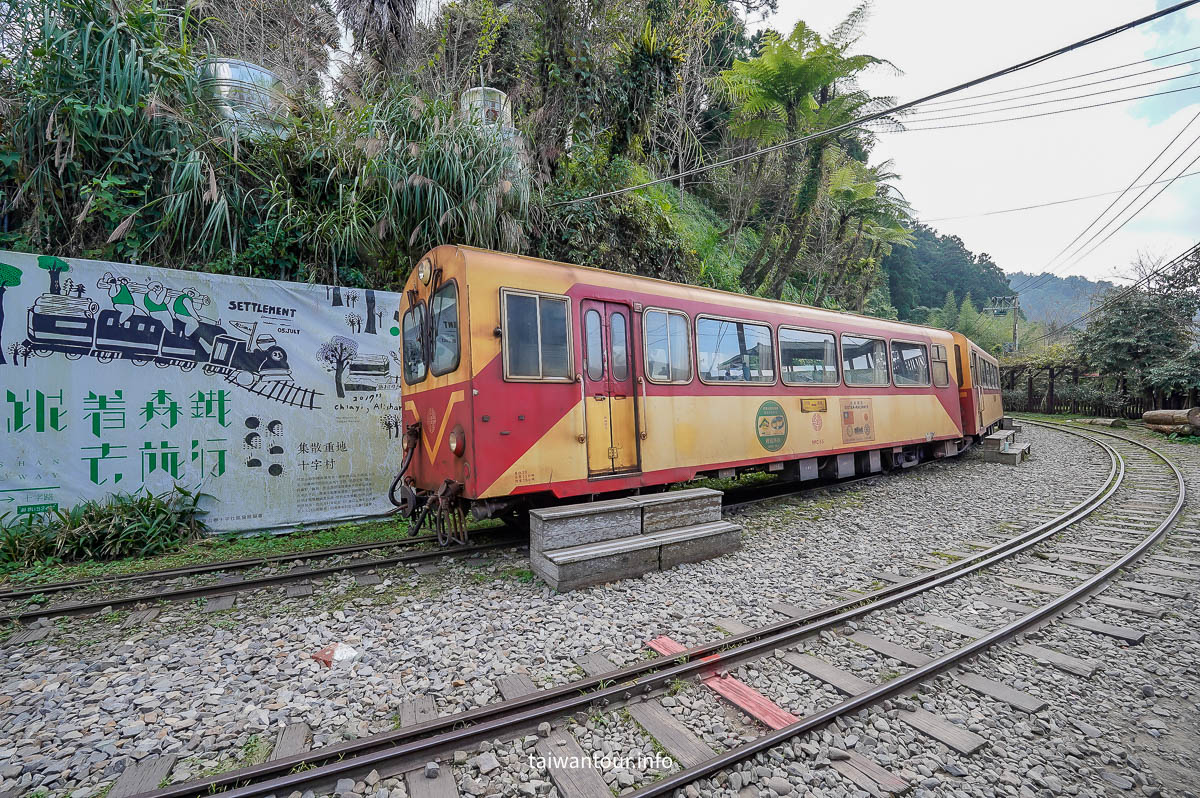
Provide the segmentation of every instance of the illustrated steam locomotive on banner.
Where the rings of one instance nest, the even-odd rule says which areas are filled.
[[[258,323],[231,321],[232,333],[218,322],[203,317],[198,310],[212,301],[191,287],[182,291],[169,290],[155,280],[142,285],[105,271],[96,286],[108,294],[109,308],[102,309],[99,303],[89,298],[53,293],[41,294],[29,309],[26,345],[40,358],[58,352],[73,361],[87,355],[105,364],[122,358],[139,367],[153,362],[159,368],[177,367],[186,373],[200,364],[205,374],[222,374],[227,381],[253,393],[292,406],[314,409],[318,392],[292,383],[287,353],[270,334],[258,334]]]

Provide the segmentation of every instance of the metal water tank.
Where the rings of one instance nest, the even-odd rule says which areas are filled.
[[[228,58],[208,58],[200,66],[202,84],[216,101],[219,111],[231,124],[241,137],[253,139],[268,136],[280,136],[283,132],[282,120],[288,113],[286,85],[282,78],[264,67],[238,59]]]

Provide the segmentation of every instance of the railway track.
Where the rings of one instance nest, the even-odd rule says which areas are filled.
[[[334,574],[345,572],[364,574],[383,568],[420,564],[446,556],[461,557],[520,544],[521,540],[507,535],[486,543],[439,548],[435,534],[391,541],[354,544],[262,557],[210,563],[96,579],[32,585],[0,591],[0,623],[25,623],[53,617],[80,615],[203,598],[211,600],[278,585],[304,586]],[[396,549],[408,550],[401,553],[380,557],[352,557],[370,552],[381,552]],[[82,593],[81,598],[48,604],[49,597]],[[283,570],[248,576],[242,574],[260,569],[272,570],[276,566]],[[430,544],[436,548],[414,551]],[[113,588],[123,592],[107,592]]]
[[[782,620],[687,649],[660,638],[652,646],[664,656],[620,668],[611,668],[566,685],[537,691],[527,679],[500,685],[506,700],[453,715],[423,719],[418,711],[399,729],[314,750],[285,754],[265,763],[183,783],[119,792],[150,798],[194,798],[215,793],[237,798],[331,789],[337,782],[364,778],[373,771],[384,776],[407,773],[410,798],[458,794],[453,782],[419,778],[422,765],[491,740],[506,740],[537,728],[550,737],[537,743],[537,750],[568,753],[580,749],[560,724],[574,713],[628,708],[641,725],[664,724],[679,752],[667,749],[687,766],[628,794],[640,798],[667,794],[899,693],[966,664],[971,658],[1090,602],[1131,615],[1155,609],[1135,601],[1137,595],[1184,596],[1176,580],[1190,574],[1155,566],[1140,566],[1137,581],[1114,578],[1138,562],[1175,522],[1185,502],[1185,485],[1180,469],[1147,445],[1113,433],[1042,424],[1091,441],[1109,456],[1109,470],[1100,483],[1062,512],[1001,540],[975,543],[979,548],[944,566],[907,576],[870,593],[817,609],[781,609]],[[987,630],[926,612],[920,621],[959,633],[968,642],[936,656],[909,649],[883,628],[875,635],[855,631],[850,640],[907,669],[877,683],[868,682],[817,657],[824,645],[843,638],[840,629],[866,626],[881,617],[915,618],[908,608],[919,602],[925,611],[942,593],[965,587],[984,592],[981,602],[1016,616]],[[696,757],[696,741],[655,698],[665,688],[695,677],[764,722],[767,731],[741,744]],[[791,716],[747,684],[736,689],[729,670],[773,655],[812,679],[812,684],[845,696],[802,716]],[[562,798],[600,798],[611,794],[597,773],[551,767],[548,774]],[[975,745],[974,735],[924,711],[902,710],[911,725],[964,751]],[[1019,691],[986,679],[961,677],[979,692],[1019,705],[1024,699]],[[1025,647],[1035,660],[1078,673],[1087,663],[1048,649]],[[852,782],[871,781],[883,792],[881,768],[849,758]],[[1091,633],[1127,636],[1128,627],[1068,619]],[[1024,601],[990,597],[987,593],[1015,594]],[[783,713],[784,719],[759,702],[751,693]],[[804,653],[789,650],[803,643]]]
[[[464,556],[500,547],[518,545],[524,542],[513,536],[506,536],[493,545],[459,547],[412,553],[394,557],[344,561],[338,559],[349,555],[400,548],[410,549],[437,544],[436,535],[424,535],[395,541],[362,543],[262,557],[208,563],[94,579],[38,584],[0,589],[0,623],[26,623],[48,618],[95,613],[105,609],[116,610],[165,601],[172,602],[203,598],[213,599],[282,584],[300,584],[341,572],[364,572],[403,565],[413,565],[445,555]],[[881,478],[883,473],[841,480],[827,480],[798,489],[792,484],[773,484],[743,489],[731,493],[723,509],[726,514],[735,514],[770,501],[787,499],[830,490],[840,491],[861,483]],[[251,578],[240,578],[235,574],[274,566],[291,567],[284,571]],[[82,592],[83,599],[48,603],[50,597]],[[144,584],[146,589],[115,594],[104,592],[112,588],[124,588]],[[307,567],[303,564],[332,559],[328,566]],[[187,582],[212,576],[212,581]]]

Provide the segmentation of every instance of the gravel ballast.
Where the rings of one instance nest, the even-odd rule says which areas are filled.
[[[746,531],[742,550],[733,555],[561,596],[529,578],[526,560],[514,550],[466,561],[443,560],[437,573],[420,576],[407,569],[383,571],[383,584],[361,588],[346,574],[319,583],[312,597],[285,598],[281,589],[240,596],[234,609],[206,615],[198,604],[171,605],[145,627],[120,630],[124,615],[59,622],[48,640],[0,649],[6,671],[0,686],[0,789],[88,798],[100,794],[129,762],[164,753],[179,754],[173,781],[233,767],[261,756],[284,725],[302,720],[312,728],[314,748],[395,727],[401,701],[427,694],[443,715],[499,700],[498,677],[524,672],[540,687],[581,678],[575,657],[598,650],[620,665],[646,657],[645,640],[662,634],[688,646],[722,637],[711,619],[732,616],[751,626],[780,620],[772,601],[810,607],[828,603],[833,590],[863,591],[877,585],[873,572],[918,573],[918,564],[1034,509],[1061,509],[1064,493],[1078,485],[1097,485],[1108,458],[1092,445],[1064,434],[1025,427],[1035,456],[1019,468],[986,463],[975,453],[841,491],[755,509],[738,517]],[[1063,755],[1090,761],[1095,745],[1065,720],[1080,715],[1076,702],[1086,695],[1097,712],[1154,716],[1172,727],[1195,711],[1196,629],[1178,616],[1139,624],[1154,634],[1137,652],[1075,629],[1065,634],[1107,665],[1103,675],[1079,683],[1018,658],[1008,663],[1065,721],[1035,721],[959,688],[937,698],[990,731],[985,757],[943,757],[880,708],[821,732],[815,755],[795,747],[697,785],[700,795],[779,792],[784,784],[848,795],[853,787],[827,766],[825,748],[861,747],[889,770],[913,773],[919,790],[932,794],[1022,795],[1061,786],[1069,794],[1101,794],[1114,785],[1100,774],[1148,777],[1131,760],[1173,762],[1171,750],[1156,752],[1175,732],[1137,725],[1136,738],[1150,741],[1148,752],[1134,752],[1114,723],[1094,722],[1113,737],[1085,774],[1064,772]],[[734,744],[755,726],[693,684],[668,708],[717,751]],[[442,763],[484,795],[554,794],[544,774],[481,774],[472,751],[466,763]],[[796,713],[829,700],[823,689],[773,659],[751,667],[783,690]],[[586,746],[650,750],[639,726],[616,713],[576,736]],[[339,641],[357,649],[356,659],[327,668],[310,658],[318,649]],[[399,798],[405,793],[400,779],[362,785],[365,794]],[[615,792],[631,789],[660,773],[638,771],[612,779]],[[496,751],[520,759],[520,740]],[[968,774],[960,779],[945,772],[946,759]],[[1187,451],[1200,468],[1200,447],[1172,446]]]

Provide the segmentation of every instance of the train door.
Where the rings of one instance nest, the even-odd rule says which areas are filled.
[[[585,299],[581,304],[583,333],[584,365],[583,370],[589,475],[600,476],[638,470],[637,425],[632,368],[630,314],[628,305]]]
[[[972,351],[970,358],[970,365],[972,384],[972,389],[977,419],[977,428],[981,435],[984,431],[984,413],[982,392],[982,388],[980,380],[981,372],[979,368],[979,360],[976,352]]]

